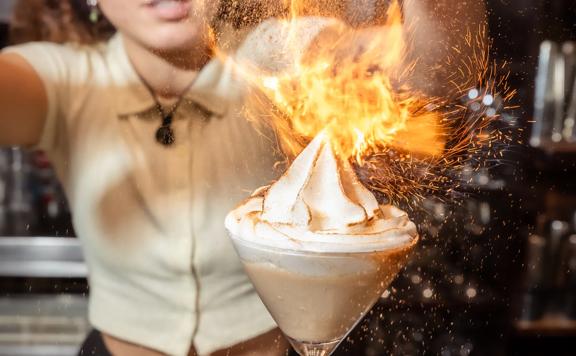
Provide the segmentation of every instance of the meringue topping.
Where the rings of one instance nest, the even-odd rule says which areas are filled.
[[[392,205],[379,205],[375,197],[359,180],[349,162],[338,157],[334,150],[326,132],[321,132],[300,154],[281,178],[269,187],[260,188],[245,202],[227,215],[225,224],[229,232],[236,237],[279,248],[325,252],[342,252],[371,251],[402,246],[415,241],[417,237],[416,227],[409,219],[406,213]]]
[[[378,202],[372,193],[361,184],[348,161],[340,159],[335,155],[326,133],[322,132],[316,137],[296,159],[286,173],[275,183],[268,190],[264,198],[262,220],[271,223],[303,226],[307,226],[312,232],[324,232],[347,233],[351,226],[365,223],[374,218],[379,208]]]

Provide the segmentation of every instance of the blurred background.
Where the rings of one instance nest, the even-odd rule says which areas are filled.
[[[576,53],[576,42],[576,5],[574,0],[488,0],[489,24],[493,58],[510,64],[509,84],[519,92],[513,102],[519,108],[504,110],[497,93],[488,93],[479,88],[466,94],[480,105],[470,110],[494,110],[507,125],[514,127],[521,144],[503,149],[503,157],[494,169],[465,172],[467,199],[456,204],[428,199],[417,217],[423,239],[413,261],[400,275],[366,319],[336,352],[340,355],[574,355],[576,348]],[[50,163],[42,152],[3,147],[0,151],[0,355],[73,355],[89,329],[86,319],[86,300],[88,289],[80,245],[75,238],[66,201]],[[9,43],[9,27],[13,0],[0,0],[0,48]]]

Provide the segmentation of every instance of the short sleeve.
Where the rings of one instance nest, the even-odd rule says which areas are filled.
[[[331,26],[341,25],[340,21],[332,18],[318,17],[302,17],[291,20],[271,19],[264,22],[254,29],[247,37],[236,53],[235,60],[240,63],[247,63],[256,67],[260,70],[266,71],[272,73],[289,72],[298,62],[304,55],[316,37],[325,29]]]
[[[33,68],[40,78],[45,88],[48,102],[44,127],[39,144],[35,147],[50,152],[57,148],[63,138],[63,129],[67,116],[68,98],[71,78],[70,71],[73,54],[71,49],[65,46],[51,43],[37,42],[5,48],[2,52],[17,54],[24,58]]]

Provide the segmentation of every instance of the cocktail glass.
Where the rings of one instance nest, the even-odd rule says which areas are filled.
[[[319,356],[330,355],[343,340],[373,306],[406,262],[409,254],[418,240],[416,237],[401,245],[370,252],[311,252],[279,248],[244,240],[231,234],[233,242],[248,275],[271,315],[296,351],[303,356]]]

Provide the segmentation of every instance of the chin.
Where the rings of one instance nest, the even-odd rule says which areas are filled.
[[[189,24],[175,24],[173,25],[164,25],[160,28],[147,32],[146,36],[141,40],[149,47],[158,51],[180,51],[190,49],[202,44],[205,40],[208,32],[201,26]]]

